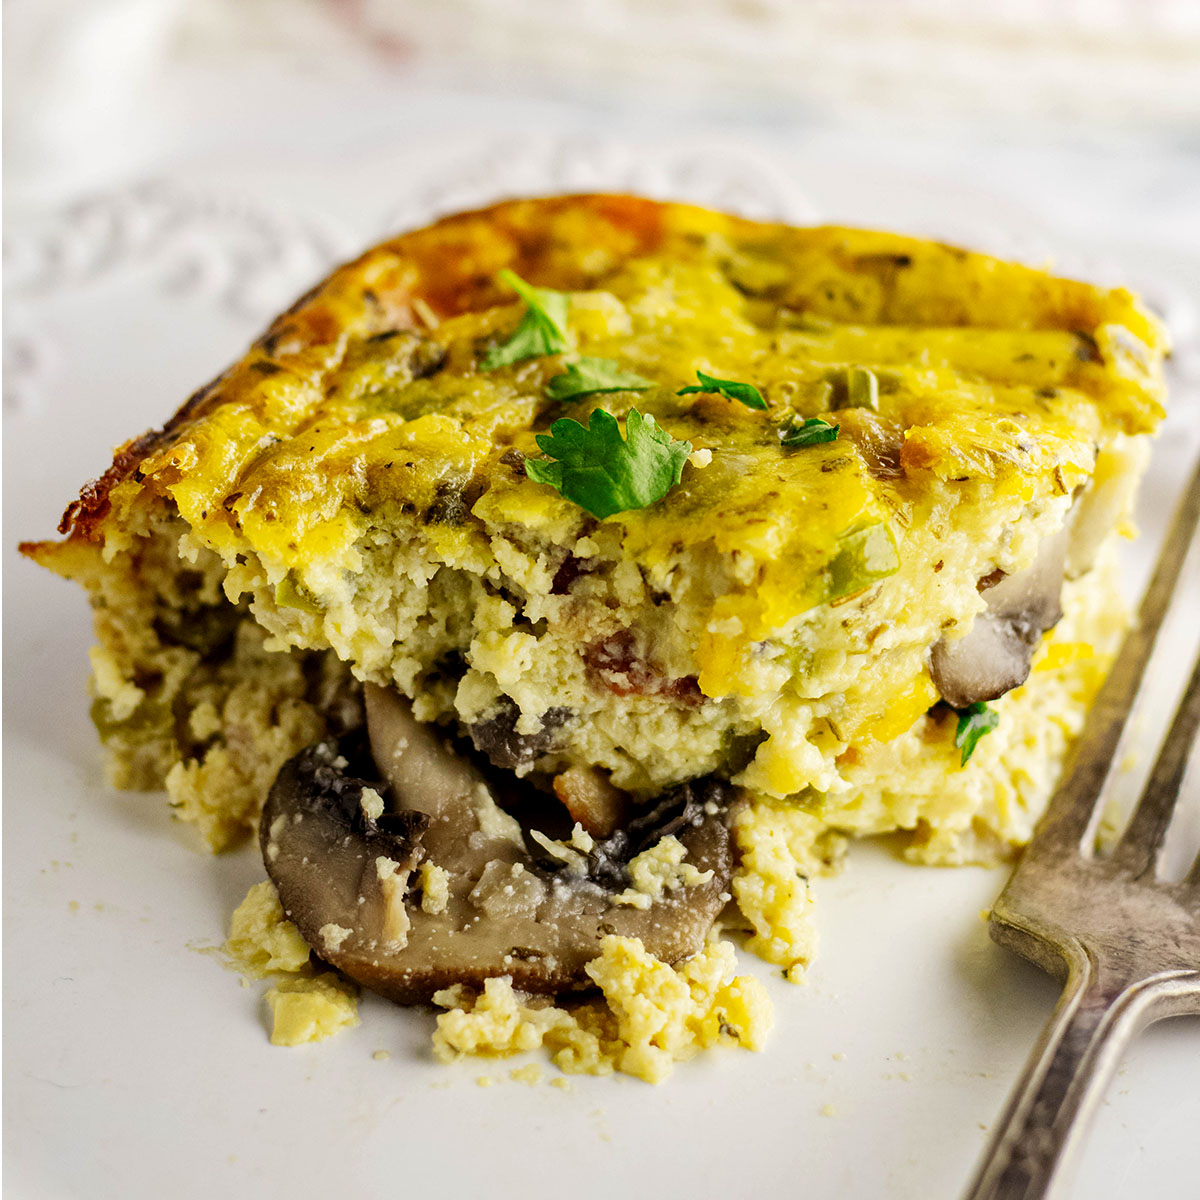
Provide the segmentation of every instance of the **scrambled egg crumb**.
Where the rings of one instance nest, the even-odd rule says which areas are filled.
[[[437,915],[446,911],[450,895],[449,884],[450,876],[445,869],[429,861],[425,861],[420,868],[421,906],[423,912],[429,915]]]
[[[272,883],[266,880],[252,886],[233,916],[230,935],[224,948],[232,963],[248,978],[261,979],[271,975],[290,976],[268,990],[265,997],[273,1015],[272,1042],[277,1045],[293,1045],[323,1040],[342,1029],[357,1024],[357,987],[330,971],[314,974],[309,949],[296,927],[285,916]],[[321,930],[328,946],[350,933],[334,925]]]
[[[310,978],[300,977],[283,981],[268,990],[265,997],[273,1015],[272,1044],[290,1046],[322,1041],[344,1028],[360,1024],[357,1012],[357,987],[332,972],[325,972]]]
[[[784,968],[786,977],[794,982],[815,954],[817,939],[813,918],[813,900],[808,878],[822,869],[818,847],[826,832],[824,822],[799,807],[766,803],[744,809],[737,813],[731,825],[741,858],[732,883],[734,899],[753,931],[746,947],[768,961]]]
[[[364,787],[361,794],[360,805],[363,813],[369,820],[378,820],[385,810],[384,800],[374,788]]]
[[[327,923],[318,930],[324,949],[330,952],[335,952],[352,933],[352,929],[332,923]]]
[[[676,837],[669,835],[662,838],[652,847],[633,858],[629,863],[629,873],[632,886],[614,897],[614,902],[642,909],[648,909],[652,902],[661,899],[665,890],[701,885],[708,882],[713,876],[712,870],[701,872],[692,864],[685,862],[686,849]]]
[[[489,979],[473,1003],[463,990],[439,993],[434,1002],[455,1004],[438,1018],[433,1051],[441,1061],[451,1061],[461,1055],[507,1055],[546,1047],[554,1064],[567,1073],[607,1074],[617,1070],[656,1084],[669,1077],[675,1064],[719,1043],[760,1050],[773,1023],[773,1012],[764,988],[754,977],[733,975],[737,960],[732,945],[717,941],[676,969],[650,955],[639,940],[608,935],[601,943],[601,954],[585,969],[603,993],[603,1002],[584,1002],[565,1008],[524,999],[505,977]]]
[[[233,962],[250,978],[259,979],[276,972],[298,972],[309,964],[310,949],[294,924],[286,919],[272,883],[266,880],[252,886],[232,917],[230,934],[224,949]]]

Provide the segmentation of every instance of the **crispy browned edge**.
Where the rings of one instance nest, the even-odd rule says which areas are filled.
[[[63,514],[57,529],[71,539],[93,540],[110,508],[111,491],[125,480],[141,481],[140,466],[148,457],[178,441],[188,426],[222,403],[244,392],[239,379],[251,371],[253,363],[273,360],[284,366],[314,347],[331,344],[344,329],[362,325],[372,331],[413,328],[418,322],[412,302],[420,299],[442,318],[512,299],[497,289],[495,273],[505,265],[524,276],[562,287],[582,286],[588,278],[580,269],[574,279],[562,255],[551,264],[546,261],[557,246],[553,237],[556,217],[579,218],[569,235],[575,244],[594,238],[611,246],[622,257],[650,251],[662,239],[668,203],[622,194],[590,194],[508,201],[448,217],[375,246],[355,260],[336,269],[272,322],[248,355],[192,394],[161,428],[148,431],[116,448],[111,466],[98,478],[87,482]],[[31,556],[48,543],[22,542],[20,552]]]

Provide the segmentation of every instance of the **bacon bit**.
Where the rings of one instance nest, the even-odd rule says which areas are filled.
[[[682,702],[694,705],[702,704],[705,698],[699,685],[697,676],[686,676],[671,680],[666,687],[662,689],[662,693]]]
[[[629,797],[611,783],[607,775],[598,769],[575,766],[553,778],[553,789],[566,808],[572,820],[582,826],[587,833],[596,838],[606,838],[624,824],[629,811]]]
[[[552,581],[550,591],[551,595],[564,595],[568,593],[571,585],[580,575],[588,573],[591,569],[586,560],[569,553],[557,570]]]
[[[638,695],[661,695],[691,705],[702,703],[704,698],[696,677],[691,676],[669,679],[656,669],[639,653],[633,632],[627,629],[619,631],[608,638],[590,644],[584,651],[584,659],[599,685],[619,696]]]

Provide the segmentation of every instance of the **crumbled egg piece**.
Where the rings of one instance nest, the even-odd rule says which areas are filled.
[[[325,950],[329,952],[336,952],[353,931],[349,928],[332,923],[327,923],[320,928],[318,932]]]
[[[820,869],[815,847],[825,833],[824,822],[796,807],[764,804],[738,812],[732,822],[732,831],[741,857],[732,882],[733,897],[753,931],[746,947],[763,958],[784,968],[788,978],[795,982],[815,953],[816,939],[809,875]]]
[[[674,835],[667,835],[652,847],[638,855],[629,862],[629,873],[632,886],[614,898],[615,902],[647,910],[653,901],[660,900],[666,890],[702,885],[714,878],[712,869],[702,872],[692,864],[685,862],[686,848]]]
[[[751,976],[734,976],[735,952],[730,944],[716,941],[676,969],[647,953],[640,940],[609,936],[601,942],[601,955],[587,966],[587,972],[603,993],[604,1002],[585,1002],[566,1008],[524,999],[505,977],[488,979],[472,1007],[463,990],[436,995],[435,1003],[453,1002],[455,1006],[439,1016],[434,1039],[434,1055],[446,1062],[464,1054],[505,1056],[545,1046],[556,1066],[569,1073],[607,1074],[617,1070],[656,1084],[670,1076],[674,1065],[719,1042],[760,1050],[774,1020],[771,1005],[761,984]]]
[[[272,1043],[279,1045],[293,1045],[322,1040],[357,1022],[357,986],[332,972],[312,973],[309,948],[295,926],[285,916],[272,883],[266,880],[252,886],[233,916],[225,951],[233,964],[249,978],[260,979],[269,975],[286,976],[265,994],[273,1016]],[[327,948],[335,948],[351,932],[336,925],[326,925],[321,932]]]
[[[372,821],[376,821],[384,814],[385,806],[382,796],[374,789],[370,787],[364,787],[361,792],[360,806],[365,817]]]
[[[289,1046],[322,1041],[344,1028],[358,1024],[356,986],[332,972],[325,972],[311,978],[298,978],[286,980],[268,990],[265,996],[273,1017],[271,1044]]]
[[[294,924],[286,919],[272,883],[265,880],[252,886],[232,917],[230,935],[225,944],[226,954],[247,977],[261,979],[274,972],[297,972],[309,964],[310,948]]]
[[[450,894],[449,885],[450,875],[445,869],[427,860],[422,865],[420,871],[421,903],[422,911],[428,915],[437,915],[446,911]]]

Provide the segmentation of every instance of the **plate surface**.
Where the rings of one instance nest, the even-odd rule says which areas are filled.
[[[1018,206],[983,193],[831,161],[810,176],[795,161],[697,145],[645,148],[566,140],[508,153],[442,143],[348,165],[344,203],[318,172],[228,177],[226,190],[160,184],[112,194],[67,211],[17,218],[6,252],[5,625],[5,1152],[10,1196],[308,1196],[343,1188],[504,1197],[773,1194],[918,1197],[957,1195],[1056,994],[1050,981],[990,943],[981,915],[1003,884],[1003,870],[909,868],[880,846],[856,846],[844,873],[818,887],[822,948],[805,987],[789,986],[754,958],[744,964],[768,983],[778,1025],[765,1054],[719,1051],[680,1067],[669,1084],[571,1077],[568,1089],[510,1081],[521,1059],[440,1066],[430,1060],[431,1015],[363,998],[362,1025],[323,1045],[287,1050],[268,1045],[259,985],[245,989],[209,950],[222,942],[231,910],[263,871],[252,849],[213,860],[170,817],[161,797],[107,790],[85,699],[90,630],[83,596],[14,555],[18,538],[47,535],[81,482],[104,467],[109,446],[162,419],[195,387],[239,353],[265,319],[303,289],[330,262],[392,228],[505,193],[629,186],[803,220],[819,215],[941,234],[1034,259],[1055,244],[1093,275],[1128,275],[1169,311],[1184,335],[1199,265],[1166,251],[1094,257]],[[1185,1020],[1153,1028],[1138,1044],[1109,1093],[1071,1193],[1079,1198],[1171,1193],[1195,1166],[1200,1028]],[[1136,589],[1196,443],[1195,396],[1184,382],[1142,500],[1143,541],[1129,554],[1129,588]],[[304,194],[309,210],[273,198]],[[363,195],[395,198],[369,211]]]

